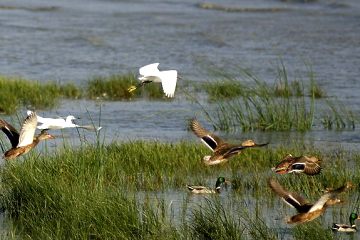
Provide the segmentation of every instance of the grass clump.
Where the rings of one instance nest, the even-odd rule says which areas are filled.
[[[9,114],[16,112],[17,109],[22,106],[26,106],[27,108],[38,109],[49,109],[55,107],[61,97],[73,98],[77,98],[81,95],[79,90],[72,84],[59,85],[53,82],[42,84],[36,81],[30,81],[23,79],[10,77],[0,76],[0,111],[4,113]]]
[[[243,71],[243,83],[233,79],[229,79],[226,84],[220,85],[217,83],[204,87],[209,94],[209,99],[219,99],[208,110],[204,107],[200,108],[213,124],[215,129],[226,131],[233,131],[237,129],[244,131],[261,130],[266,131],[270,130],[275,131],[306,131],[322,124],[317,124],[319,120],[326,129],[333,129],[354,128],[356,120],[353,113],[345,108],[337,107],[332,101],[325,101],[319,102],[317,99],[325,96],[325,94],[317,84],[315,80],[315,76],[310,67],[308,75],[309,83],[308,91],[304,86],[304,82],[297,80],[290,82],[288,76],[285,66],[282,63],[277,72],[278,77],[273,86],[259,79],[249,71]],[[316,114],[320,111],[314,111],[321,104],[326,104],[329,110],[323,116]],[[230,94],[232,85],[236,94]],[[228,98],[223,98],[227,94]],[[336,103],[338,106],[342,103]]]
[[[264,199],[270,196],[279,200],[266,184],[267,174],[271,174],[271,168],[289,151],[295,155],[305,152],[311,155],[313,150],[298,146],[290,149],[281,147],[250,149],[235,157],[225,165],[214,168],[204,167],[200,159],[209,151],[205,146],[199,148],[200,143],[194,144],[186,142],[174,143],[167,143],[136,141],[135,142],[89,145],[83,145],[78,149],[65,147],[49,156],[43,157],[33,152],[25,156],[25,161],[17,160],[6,163],[1,169],[1,190],[0,201],[12,223],[10,232],[15,232],[19,238],[44,239],[227,239],[276,239],[276,229],[267,226],[262,211]],[[350,178],[356,186],[360,181],[358,168],[349,168],[346,164],[346,154],[338,154],[329,156],[322,174],[310,178],[304,175],[293,175],[277,176],[280,182],[285,188],[305,196],[321,196],[324,187],[336,187]],[[205,203],[190,209],[190,215],[184,214],[175,227],[173,219],[168,214],[170,207],[162,200],[160,204],[152,197],[141,198],[142,194],[163,193],[170,189],[188,196],[185,187],[187,183],[195,182],[204,183],[204,179],[221,175],[232,180],[231,190],[224,190],[221,194],[207,200],[201,196],[190,196],[186,199],[205,199]],[[254,191],[258,196],[254,198],[250,197],[249,191]],[[355,154],[354,158],[358,163],[359,156]],[[252,204],[247,204],[249,197]]]
[[[139,81],[138,81],[134,75],[130,73],[126,75],[112,75],[108,77],[97,76],[91,79],[87,82],[87,95],[90,99],[94,99],[117,100],[129,100],[135,97],[140,97],[142,89],[138,89],[131,93],[127,89],[132,85],[137,85]],[[161,88],[161,84],[148,84],[144,87],[146,88],[146,93],[149,98],[163,98],[163,93]]]
[[[216,101],[220,100],[231,99],[244,95],[244,92],[245,86],[242,85],[241,82],[230,79],[225,79],[225,80],[214,82],[209,82],[203,85],[204,90],[205,90],[209,97],[210,102],[211,101]]]
[[[242,226],[240,219],[229,213],[218,199],[205,199],[205,206],[200,206],[192,211],[192,217],[189,223],[189,228],[191,232],[192,238],[201,239],[245,239],[244,234],[244,226]]]

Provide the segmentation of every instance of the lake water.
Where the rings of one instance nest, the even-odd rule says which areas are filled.
[[[55,1],[35,0],[27,1],[11,0],[0,3],[0,74],[16,76],[43,81],[73,82],[81,84],[92,76],[119,73],[137,72],[139,67],[154,62],[160,62],[160,69],[177,69],[184,80],[199,81],[208,81],[214,79],[208,69],[215,68],[237,75],[239,67],[249,69],[261,79],[272,83],[276,77],[276,68],[281,58],[285,64],[291,78],[306,78],[306,63],[310,64],[316,74],[317,80],[329,97],[335,97],[343,102],[358,115],[360,108],[359,92],[360,82],[357,78],[360,74],[360,2],[355,0],[337,1],[319,1],[310,4],[290,3],[272,0],[240,1],[210,1],[235,8],[247,8],[253,10],[242,12],[230,12],[201,9],[194,1],[162,0],[131,1],[103,0],[71,0]],[[201,117],[201,111],[197,105],[186,101],[182,91],[182,80],[179,79],[175,100],[171,102],[150,102],[146,100],[133,102],[104,102],[100,104],[89,101],[70,102],[65,100],[60,107],[51,111],[38,113],[50,117],[72,115],[82,117],[81,123],[88,123],[89,115],[98,120],[101,106],[101,123],[107,139],[132,139],[136,138],[174,140],[192,137],[186,130],[186,119],[195,116]],[[341,132],[331,133],[319,131],[307,135],[316,140],[324,140],[344,142],[360,142],[356,134]],[[257,11],[255,10],[276,8],[282,11]],[[276,142],[276,137],[268,140]]]
[[[242,0],[208,1],[236,8],[248,8],[248,11],[231,12],[201,9],[196,1],[186,0],[64,0],[60,1],[38,0],[5,0],[0,2],[0,74],[42,81],[74,82],[80,85],[95,75],[107,75],[119,73],[137,72],[139,67],[154,62],[160,62],[160,70],[177,69],[182,78],[178,82],[175,100],[168,102],[142,100],[127,102],[70,101],[64,100],[59,107],[50,111],[39,111],[39,115],[49,117],[73,115],[81,118],[77,123],[86,124],[92,121],[103,126],[100,137],[103,141],[145,139],[157,139],[162,141],[197,140],[187,129],[187,119],[196,116],[204,120],[200,107],[188,101],[182,91],[183,79],[197,82],[213,80],[210,69],[215,68],[236,75],[240,67],[248,69],[267,82],[273,82],[276,77],[276,68],[281,58],[285,64],[291,79],[305,77],[307,72],[306,63],[311,65],[321,88],[333,99],[339,99],[358,116],[360,111],[360,80],[360,0],[322,0],[306,4],[285,2],[274,0]],[[273,144],[281,144],[290,138],[306,141],[316,146],[358,149],[360,141],[359,130],[335,131],[316,130],[305,133],[284,133],[262,132],[237,133],[227,137],[235,140],[251,138],[260,142],[269,141]],[[66,129],[60,134],[74,142],[78,142],[78,132]],[[80,131],[87,141],[95,141],[94,133]],[[54,148],[61,144],[62,139],[52,143],[46,143]],[[258,11],[275,7],[278,11]],[[183,193],[176,195],[175,199],[183,199]]]

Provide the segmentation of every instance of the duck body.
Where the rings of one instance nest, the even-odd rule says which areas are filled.
[[[266,146],[269,143],[261,144],[257,144],[252,140],[247,140],[237,145],[235,144],[230,144],[226,142],[219,137],[203,128],[199,122],[195,119],[192,119],[190,123],[190,128],[198,138],[199,137],[204,144],[213,151],[213,154],[211,155],[204,156],[203,161],[205,165],[215,165],[226,162],[232,157],[237,155],[243,150],[247,148]]]
[[[344,191],[348,188],[348,185],[341,186],[341,187],[331,191],[327,192],[323,195],[313,204],[312,204],[297,193],[286,191],[276,180],[270,179],[268,183],[270,187],[275,193],[281,197],[283,201],[289,205],[297,210],[298,214],[295,215],[289,218],[287,221],[288,224],[303,223],[311,221],[317,218],[324,213],[328,206],[334,205],[339,203],[342,201],[336,197],[338,194]]]
[[[218,177],[216,182],[215,185],[215,189],[212,189],[207,187],[201,186],[187,185],[188,190],[192,193],[195,194],[211,194],[220,193],[221,189],[221,185],[224,183],[226,184],[230,181],[228,181],[223,177]]]
[[[192,186],[188,185],[187,187],[190,192],[196,194],[210,194],[219,193],[220,191],[212,189],[207,187],[201,186]]]
[[[346,233],[356,232],[357,230],[356,225],[352,225],[352,226],[345,224],[338,224],[334,223],[332,227],[333,232],[334,231],[341,232],[348,232]]]
[[[289,154],[276,166],[271,169],[277,173],[277,174],[298,173],[303,173],[309,175],[315,175],[320,173],[322,169],[319,163],[321,161],[317,158],[312,156],[310,157],[306,156],[302,156],[294,157],[290,154]]]
[[[357,213],[353,212],[352,212],[349,217],[349,219],[350,225],[344,224],[333,223],[332,230],[338,232],[344,232],[349,233],[356,232],[357,230],[355,222],[356,220],[360,220],[360,218]]]

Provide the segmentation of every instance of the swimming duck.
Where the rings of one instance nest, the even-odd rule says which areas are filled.
[[[262,144],[257,144],[252,140],[247,140],[239,144],[230,144],[226,142],[219,137],[203,128],[199,122],[195,119],[192,119],[190,123],[190,127],[194,134],[200,138],[203,143],[213,151],[213,156],[204,156],[203,161],[206,165],[214,165],[225,162],[230,158],[240,153],[244,149],[254,147],[259,147],[268,145],[268,143]]]
[[[199,186],[195,186],[187,185],[188,190],[192,193],[197,194],[207,194],[220,193],[221,188],[221,184],[224,183],[226,184],[230,182],[223,177],[218,177],[215,185],[215,189],[207,188],[209,187]]]
[[[6,160],[13,159],[24,154],[25,154],[35,147],[40,141],[48,139],[53,139],[54,137],[46,132],[46,130],[42,130],[38,136],[34,137],[35,132],[37,124],[37,116],[35,112],[33,112],[25,119],[19,134],[16,129],[4,120],[0,120],[0,127],[2,131],[6,134],[12,144],[12,148],[5,152],[4,157]]]
[[[308,175],[315,175],[320,173],[322,168],[319,164],[320,160],[312,155],[311,157],[305,156],[294,157],[290,154],[289,154],[275,167],[271,169],[276,172],[278,174],[283,174],[295,172],[296,173],[304,173]]]
[[[329,191],[324,194],[313,204],[310,203],[305,199],[296,193],[293,193],[286,190],[276,181],[273,179],[269,179],[268,183],[271,189],[278,195],[289,205],[295,208],[299,213],[288,219],[287,223],[291,224],[296,223],[302,223],[311,221],[315,219],[321,215],[325,211],[328,206],[334,205],[341,202],[341,200],[337,198],[337,195],[350,187],[348,183],[334,190]]]
[[[41,130],[46,130],[50,129],[53,130],[57,130],[67,128],[81,128],[92,131],[98,131],[103,127],[97,127],[90,125],[78,125],[73,123],[72,121],[76,119],[78,119],[77,118],[71,115],[67,116],[65,119],[61,118],[45,118],[38,115],[37,114],[37,119],[38,123],[42,123],[43,124],[36,127]],[[27,111],[27,115],[31,115],[32,111]]]
[[[340,224],[334,223],[332,227],[333,232],[334,231],[341,232],[356,232],[357,230],[355,222],[355,220],[360,220],[360,215],[359,217],[357,213],[352,212],[349,217],[350,225],[344,224]]]
[[[147,83],[155,82],[157,83],[161,83],[164,92],[167,97],[174,97],[175,87],[176,89],[177,77],[177,71],[175,70],[159,71],[158,68],[159,63],[153,63],[147,65],[140,68],[139,71],[140,77],[139,75],[138,80],[141,82],[136,86],[131,86],[127,91],[131,92],[142,86]]]

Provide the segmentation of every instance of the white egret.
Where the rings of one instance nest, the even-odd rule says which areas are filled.
[[[132,86],[128,89],[129,93],[133,91],[144,84],[154,82],[161,83],[164,92],[167,97],[174,97],[175,87],[176,89],[177,77],[177,71],[175,70],[159,71],[158,67],[159,63],[153,63],[148,65],[147,65],[140,68],[139,71],[140,77],[139,75],[138,80],[141,82],[136,86]]]
[[[41,130],[46,129],[57,130],[67,128],[81,128],[92,131],[98,131],[103,127],[96,127],[92,125],[78,125],[73,123],[72,121],[76,119],[78,119],[71,115],[70,115],[65,118],[66,119],[60,118],[44,118],[40,116],[37,115],[37,122],[43,124],[36,127]],[[27,111],[27,114],[29,115],[33,112],[31,111]]]

